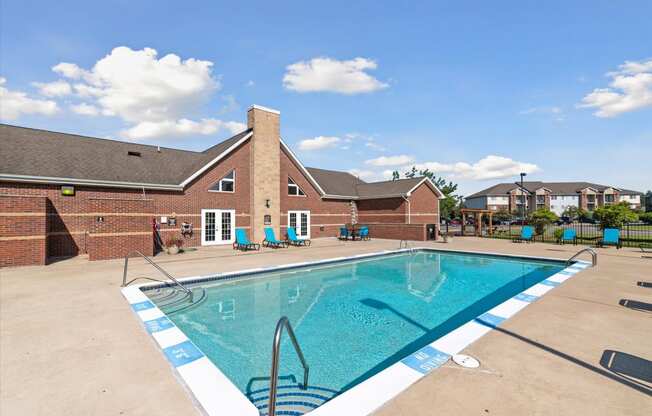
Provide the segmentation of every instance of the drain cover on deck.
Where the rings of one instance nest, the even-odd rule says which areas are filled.
[[[480,364],[478,360],[470,356],[463,354],[455,354],[457,355],[453,355],[452,360],[457,364],[463,367],[468,368],[477,368],[481,365]]]

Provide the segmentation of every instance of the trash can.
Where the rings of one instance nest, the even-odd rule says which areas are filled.
[[[436,224],[427,224],[426,227],[427,230],[426,234],[427,240],[436,240],[436,233],[437,229]]]

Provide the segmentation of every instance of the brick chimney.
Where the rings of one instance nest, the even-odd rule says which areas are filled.
[[[256,105],[248,109],[247,118],[247,127],[253,129],[253,135],[251,141],[251,193],[251,225],[250,238],[254,241],[260,243],[264,240],[264,227],[273,227],[277,238],[281,238],[279,225],[280,221],[280,112],[275,110]],[[266,215],[271,220],[271,224],[265,224]]]

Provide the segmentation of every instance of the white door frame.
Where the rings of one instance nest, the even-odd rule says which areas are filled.
[[[201,245],[220,245],[233,243],[235,239],[235,210],[231,209],[201,209]],[[205,228],[205,215],[209,212],[215,213],[215,240],[211,241],[206,241]],[[222,213],[226,213],[231,213],[231,231],[229,240],[222,240]]]
[[[311,216],[309,210],[289,210],[287,213],[287,228],[291,227],[290,222],[290,214],[292,213],[296,214],[297,218],[297,225],[295,228],[295,230],[299,239],[310,239],[311,231]],[[301,214],[307,214],[307,235],[301,235],[300,229],[301,223]]]

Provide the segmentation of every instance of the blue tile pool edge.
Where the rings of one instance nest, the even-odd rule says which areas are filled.
[[[509,299],[413,353],[312,411],[310,415],[319,416],[346,414],[353,415],[368,415],[421,378],[445,364],[451,356],[459,352],[528,305],[590,265],[584,261],[576,261],[564,269]],[[249,416],[259,416],[259,411],[249,400],[158,307],[151,302],[144,291],[169,285],[158,283],[144,283],[122,288],[122,293],[141,322],[169,362],[177,376],[190,392],[193,399],[208,416],[227,414]],[[232,280],[236,278],[309,266],[316,266],[397,254],[414,251],[442,252],[494,256],[516,259],[560,262],[564,260],[551,258],[427,248],[416,247],[407,249],[391,250],[345,257],[340,257],[311,262],[305,262],[177,279],[184,283],[191,283],[222,280]]]

